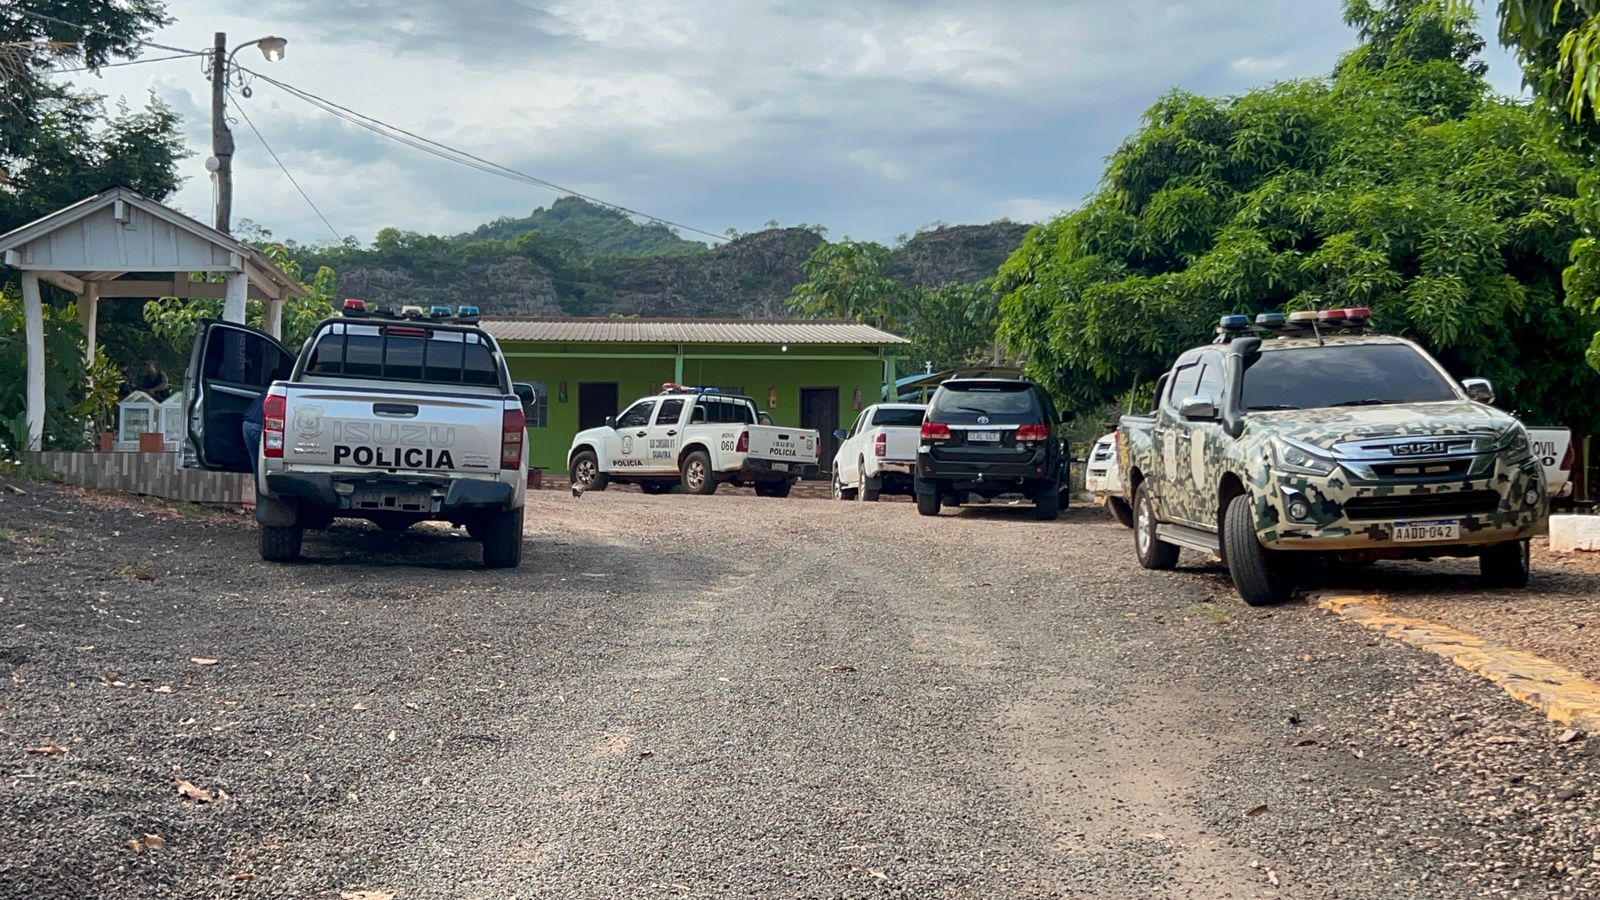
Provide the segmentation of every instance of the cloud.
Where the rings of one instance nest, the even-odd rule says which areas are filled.
[[[587,193],[720,233],[731,226],[747,231],[772,218],[827,224],[835,234],[885,240],[924,223],[1043,218],[1075,204],[1094,189],[1111,154],[1157,97],[1171,88],[1232,95],[1269,80],[1326,74],[1355,38],[1340,22],[1340,0],[1264,5],[1255,0],[1153,0],[1138,5],[1082,0],[1011,0],[1001,7],[958,0],[861,0],[845,5],[796,0],[349,0],[169,0],[176,22],[156,39],[182,46],[209,46],[213,28],[226,27],[236,41],[274,32],[290,38],[288,57],[271,65],[240,55],[255,69],[385,121]],[[521,215],[555,195],[435,159],[335,119],[259,81],[246,109],[287,166],[339,230],[367,240],[382,226],[457,233],[502,215]],[[180,110],[196,154],[179,200],[190,209],[209,207],[207,84],[190,61],[106,70],[102,89],[136,95],[149,83]],[[327,232],[241,122],[236,127],[237,214],[260,221],[280,235],[314,240]]]

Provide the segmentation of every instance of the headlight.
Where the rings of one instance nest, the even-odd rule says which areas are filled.
[[[1271,440],[1274,469],[1286,473],[1324,476],[1332,474],[1337,467],[1333,459],[1318,449],[1304,443],[1287,438],[1274,436]]]
[[[1507,462],[1515,463],[1524,461],[1532,456],[1532,449],[1529,437],[1525,429],[1520,423],[1515,423],[1503,433],[1492,448],[1494,452],[1504,454],[1508,457]]]

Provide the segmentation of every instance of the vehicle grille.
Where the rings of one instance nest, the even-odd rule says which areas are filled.
[[[1398,479],[1427,479],[1450,480],[1466,476],[1472,467],[1474,460],[1470,458],[1463,459],[1419,462],[1415,461],[1372,463],[1371,468],[1376,477],[1383,480]]]
[[[1379,520],[1481,515],[1493,513],[1500,507],[1500,495],[1491,490],[1461,492],[1361,497],[1351,499],[1344,504],[1344,512],[1351,520]]]

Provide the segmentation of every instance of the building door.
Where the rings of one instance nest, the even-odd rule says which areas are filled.
[[[833,432],[839,428],[839,414],[840,410],[839,391],[837,387],[823,388],[801,388],[800,393],[800,427],[817,430],[820,436],[819,445],[819,467],[822,472],[830,472],[838,443]]]
[[[619,396],[617,383],[578,383],[579,431],[603,425],[607,417],[616,415],[618,411]]]

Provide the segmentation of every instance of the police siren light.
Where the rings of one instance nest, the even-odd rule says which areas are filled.
[[[368,314],[367,306],[364,300],[353,298],[348,298],[343,301],[341,308],[342,315],[346,317],[359,318],[365,318]]]
[[[460,305],[457,309],[456,319],[460,322],[468,324],[474,324],[478,322],[480,314],[478,305]]]
[[[448,318],[451,312],[450,307],[442,305],[433,305],[429,307],[428,314],[429,318]]]
[[[404,318],[424,318],[424,313],[423,308],[418,305],[404,305],[401,310],[400,315]]]

